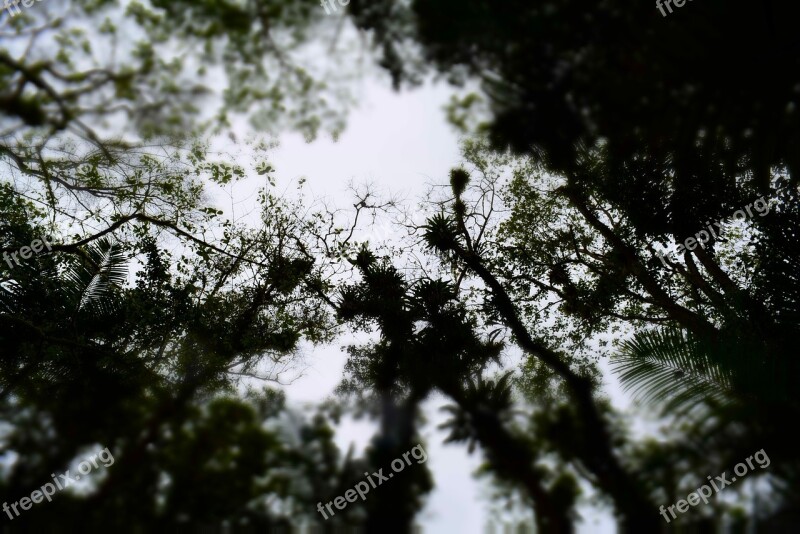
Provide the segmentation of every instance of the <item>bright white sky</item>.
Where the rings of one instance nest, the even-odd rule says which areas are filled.
[[[429,87],[399,94],[378,83],[364,83],[358,109],[350,116],[347,129],[338,142],[323,139],[307,145],[300,136],[288,135],[281,138],[281,145],[270,157],[281,185],[305,177],[314,197],[328,197],[342,207],[353,204],[346,190],[348,182],[372,182],[387,192],[398,193],[411,200],[423,195],[426,184],[446,182],[449,170],[460,162],[457,134],[446,122],[443,107],[451,94],[447,87]],[[426,405],[429,421],[422,433],[436,485],[419,520],[425,534],[453,533],[466,534],[484,534],[487,520],[487,486],[473,478],[472,474],[480,461],[479,452],[468,457],[465,446],[442,444],[445,435],[435,428],[443,420],[437,408],[445,403],[442,398],[433,398]],[[339,348],[349,340],[341,340],[333,346],[310,350],[306,355],[308,367],[303,377],[285,389],[291,403],[320,402],[330,395],[341,378],[346,356]],[[344,422],[338,429],[337,441],[344,450],[352,443],[361,451],[374,433],[376,427],[368,423]],[[587,508],[581,512],[586,520],[578,534],[613,533],[614,527],[610,517]]]

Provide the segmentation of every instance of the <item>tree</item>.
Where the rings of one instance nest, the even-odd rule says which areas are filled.
[[[536,455],[509,424],[510,395],[505,380],[495,383],[482,381],[482,373],[498,356],[502,345],[478,335],[476,319],[459,303],[457,290],[450,282],[423,278],[408,284],[396,269],[385,260],[378,259],[365,249],[353,261],[362,277],[361,282],[344,289],[339,306],[341,317],[360,325],[377,324],[382,339],[372,346],[350,349],[350,390],[372,392],[380,395],[383,408],[383,440],[390,440],[387,449],[397,451],[410,442],[417,404],[434,391],[441,391],[457,404],[452,408],[451,441],[477,441],[484,447],[493,473],[516,486],[524,489],[535,504],[538,523],[543,532],[573,533],[570,512],[576,492],[566,476],[551,482],[552,475],[544,467],[535,465]],[[397,532],[408,532],[409,517],[398,511],[399,518],[389,522]],[[400,429],[401,445],[396,446],[398,431],[396,427]]]
[[[0,265],[0,343],[4,357],[0,376],[4,417],[12,426],[7,452],[23,452],[4,486],[4,494],[18,498],[93,442],[107,444],[120,459],[88,500],[69,509],[77,516],[92,509],[96,527],[176,527],[187,513],[196,524],[240,521],[271,527],[294,513],[311,513],[319,495],[339,493],[359,476],[363,461],[348,459],[342,467],[325,418],[297,430],[306,449],[281,450],[279,467],[264,464],[284,444],[263,429],[250,400],[228,398],[238,377],[279,380],[283,369],[292,367],[299,343],[329,341],[337,325],[325,306],[330,284],[314,245],[306,236],[318,234],[317,219],[297,216],[305,210],[270,193],[273,169],[262,157],[266,144],[257,144],[254,169],[268,184],[259,194],[262,224],[253,228],[222,218],[223,212],[206,200],[207,184],[226,188],[250,172],[226,155],[213,160],[200,136],[219,132],[245,117],[260,131],[298,130],[311,140],[323,129],[335,137],[342,128],[349,99],[338,78],[350,73],[316,69],[303,48],[313,37],[341,43],[336,25],[307,3],[157,2],[153,3],[75,2],[65,6],[41,4],[10,20],[4,11],[0,55],[0,173],[0,251],[10,254],[48,235],[48,252],[20,265]],[[315,489],[276,475],[291,468]],[[52,524],[56,516],[45,513],[30,519],[32,526]],[[228,437],[216,438],[212,431],[239,421]],[[225,466],[192,469],[190,460]],[[316,449],[325,451],[319,476]],[[141,271],[128,275],[123,268],[139,264]],[[252,506],[267,495],[271,506]],[[143,494],[158,494],[159,499],[138,499]]]
[[[295,128],[313,138],[321,126],[336,133],[343,125],[338,104],[343,104],[341,89],[305,61],[298,52],[311,38],[334,37],[335,26],[331,20],[318,16],[318,7],[305,2],[252,2],[240,4],[216,0],[199,4],[191,1],[138,3],[76,1],[65,5],[42,4],[13,18],[4,10],[0,61],[3,92],[0,98],[5,139],[2,146],[6,154],[14,153],[26,157],[19,149],[34,146],[30,156],[52,156],[48,142],[62,143],[70,137],[89,141],[96,146],[127,146],[138,137],[183,136],[203,125],[224,126],[242,112],[262,128]],[[123,119],[132,126],[128,136],[101,133],[103,125]],[[202,113],[210,105],[215,114]]]
[[[709,180],[706,174],[722,164],[729,169],[745,167],[763,193],[768,189],[772,167],[789,167],[795,185],[800,171],[797,160],[798,118],[795,110],[798,42],[788,22],[797,19],[797,7],[784,2],[709,1],[664,17],[653,5],[616,1],[586,5],[578,1],[548,2],[507,2],[500,6],[479,1],[401,2],[390,0],[367,2],[353,0],[349,9],[357,26],[371,30],[383,54],[383,63],[399,84],[418,81],[421,71],[436,70],[457,83],[472,80],[480,81],[492,112],[487,126],[497,149],[509,146],[522,153],[539,153],[552,170],[569,171],[581,158],[581,149],[607,143],[609,163],[615,171],[646,154],[671,163],[677,178],[686,183]]]
[[[776,177],[773,193],[754,207],[745,225],[735,224],[732,208],[720,222],[711,243],[674,259],[640,221],[645,209],[627,210],[647,190],[636,186],[637,168],[620,176],[632,186],[622,193],[612,188],[604,153],[587,153],[581,165],[581,181],[549,173],[533,158],[498,153],[480,140],[465,143],[465,168],[452,171],[450,197],[426,196],[432,214],[422,232],[440,266],[411,262],[410,271],[425,280],[437,271],[455,304],[475,311],[482,332],[501,325],[527,354],[517,384],[535,404],[526,429],[508,429],[507,422],[481,423],[480,412],[469,412],[467,398],[476,406],[490,406],[493,414],[512,413],[507,394],[479,381],[472,387],[466,377],[460,388],[435,386],[457,401],[452,439],[481,444],[492,470],[526,490],[539,513],[547,508],[546,499],[537,500],[531,469],[545,450],[561,460],[561,473],[573,469],[613,501],[625,529],[658,528],[661,520],[655,505],[683,490],[678,481],[702,481],[701,473],[722,472],[761,448],[774,452],[785,489],[792,488],[797,466],[795,448],[780,431],[782,421],[795,419],[796,401],[789,385],[797,379],[789,340],[796,338],[797,300],[793,298],[798,263],[790,257],[798,241],[792,231],[797,204],[790,181]],[[602,394],[596,341],[607,335],[637,334],[624,348],[640,384],[656,395],[656,406],[679,425],[667,432],[674,441],[661,447],[632,440]],[[379,318],[387,302],[404,302],[393,282],[395,275],[385,274],[373,292],[368,309]],[[404,348],[419,342],[429,319],[419,318],[416,328],[408,327]],[[377,322],[384,337],[404,322],[394,316]],[[431,372],[421,373],[419,364],[409,374],[413,383],[427,384]],[[653,357],[678,365],[646,369]],[[732,192],[726,204],[734,207],[744,191]],[[662,340],[653,333],[670,328],[675,334]],[[793,492],[784,492],[780,502],[792,506]],[[462,376],[452,364],[448,375]],[[680,459],[681,468],[666,469]],[[699,379],[706,387],[692,389]],[[637,451],[626,459],[622,451]],[[399,257],[393,248],[386,257]],[[442,351],[457,353],[457,346]]]
[[[256,507],[251,503],[264,495],[286,499],[285,509],[314,511],[308,490],[278,477],[259,482],[259,476],[273,477],[280,470],[267,463],[277,447],[279,460],[286,468],[313,462],[315,445],[303,453],[284,444],[277,434],[265,431],[248,400],[229,398],[238,376],[280,380],[282,369],[291,366],[298,343],[329,340],[336,326],[321,297],[328,285],[320,263],[303,240],[315,222],[297,217],[302,210],[264,190],[259,197],[264,214],[261,227],[247,228],[219,218],[219,211],[199,203],[200,190],[180,179],[194,172],[215,175],[223,183],[242,171],[234,166],[211,163],[199,149],[189,155],[191,162],[141,157],[134,169],[141,176],[163,172],[155,184],[164,188],[161,196],[134,201],[123,193],[113,200],[126,200],[141,211],[116,216],[106,229],[67,242],[55,238],[50,249],[18,263],[0,265],[0,323],[2,414],[10,429],[4,451],[20,454],[9,477],[3,481],[3,494],[11,503],[30,493],[82,452],[98,443],[110,448],[117,460],[86,501],[75,504],[70,513],[88,513],[96,526],[177,525],[187,513],[197,522],[246,521],[274,524],[287,511]],[[2,250],[13,251],[54,228],[50,215],[19,191],[4,183],[0,198]],[[315,420],[304,433],[330,449],[332,438],[324,420]],[[361,474],[339,464],[336,448],[326,459],[331,475],[349,481]],[[17,521],[44,526],[69,512],[56,507]],[[173,223],[152,216],[148,203],[170,205],[185,217]],[[163,247],[171,237],[162,230],[172,231],[174,250]],[[223,426],[233,426],[222,438],[214,435]],[[165,501],[140,499],[142,495],[160,495]],[[138,264],[142,269],[130,276],[126,268]],[[88,216],[103,222],[100,209]],[[65,223],[58,236],[70,237]],[[214,493],[225,487],[224,500]]]
[[[782,462],[781,475],[791,488],[797,463],[779,429],[782,421],[793,419],[797,404],[790,386],[797,378],[789,340],[796,338],[797,301],[793,297],[798,262],[786,258],[799,242],[789,229],[795,227],[796,187],[776,176],[773,193],[743,226],[723,221],[711,244],[684,253],[678,262],[667,252],[659,259],[656,237],[645,229],[636,215],[615,199],[623,195],[632,203],[643,189],[613,190],[603,154],[588,155],[581,167],[580,180],[549,174],[532,158],[516,158],[492,152],[483,142],[465,146],[466,165],[480,180],[467,190],[466,171],[454,171],[453,194],[442,215],[430,220],[429,240],[459,281],[471,272],[485,283],[485,318],[508,326],[520,346],[532,356],[525,365],[527,387],[547,399],[547,388],[562,386],[568,393],[580,432],[556,443],[561,455],[579,460],[591,471],[592,457],[614,456],[620,434],[602,414],[591,363],[597,356],[591,340],[603,334],[632,332],[647,329],[680,328],[699,343],[677,366],[678,375],[639,373],[643,385],[651,378],[654,390],[679,394],[680,399],[706,402],[706,408],[687,421],[677,439],[690,440],[700,447],[704,472],[718,472],[765,446]],[[698,376],[715,376],[710,361],[732,380],[727,393],[714,384],[713,395],[676,389]],[[644,481],[645,472],[628,462],[620,463],[620,469],[632,480]],[[611,437],[607,447],[591,432],[593,419]],[[612,497],[616,489],[604,485],[600,475],[598,487]],[[624,494],[616,493],[615,504],[624,511]],[[670,348],[649,344],[647,355]],[[774,269],[773,255],[781,266],[771,276],[761,271]],[[787,504],[795,498],[790,490],[783,498]],[[724,395],[726,403],[720,407],[718,394]],[[581,380],[589,386],[581,394]],[[581,452],[581,441],[589,446]]]

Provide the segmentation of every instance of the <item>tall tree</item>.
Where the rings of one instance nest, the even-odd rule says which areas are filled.
[[[582,148],[607,142],[611,164],[617,168],[647,153],[672,162],[676,173],[684,180],[707,180],[703,173],[722,163],[729,167],[744,165],[751,171],[753,182],[766,191],[772,166],[789,166],[795,185],[800,171],[796,157],[798,138],[797,87],[799,41],[791,29],[799,14],[797,6],[786,2],[711,1],[688,5],[668,15],[652,4],[615,0],[588,5],[578,1],[512,1],[497,5],[478,0],[402,1],[388,0],[373,2],[355,0],[348,6],[357,25],[371,30],[383,53],[383,62],[398,84],[420,80],[420,73],[431,68],[448,75],[452,81],[479,80],[492,111],[488,127],[498,147],[510,146],[527,154],[537,149],[554,170],[570,170],[580,158]]]

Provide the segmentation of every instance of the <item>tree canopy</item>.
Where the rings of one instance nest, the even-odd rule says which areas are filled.
[[[661,504],[671,503],[758,450],[769,452],[769,475],[730,491],[736,504],[698,508],[674,522],[703,528],[749,515],[775,532],[798,514],[800,465],[797,438],[784,427],[800,415],[796,343],[800,330],[800,145],[797,7],[784,3],[704,0],[663,15],[658,8],[614,0],[596,3],[351,0],[343,16],[329,17],[313,1],[122,1],[39,3],[15,16],[0,12],[0,404],[3,500],[16,501],[100,445],[112,451],[116,461],[87,486],[12,521],[33,532],[65,522],[98,531],[296,528],[298,521],[317,522],[316,505],[352,489],[367,469],[379,469],[423,442],[427,401],[444,397],[446,441],[479,450],[498,502],[520,502],[534,511],[538,532],[575,533],[583,506],[593,498],[612,509],[622,533],[662,532]],[[343,213],[278,187],[284,179],[270,161],[267,134],[340,135],[353,99],[358,62],[319,52],[362,45],[365,57],[390,76],[396,89],[419,86],[433,75],[465,90],[443,114],[464,134],[461,161],[413,206],[355,186],[353,209]],[[409,534],[435,481],[433,469],[421,464],[323,525],[327,533],[344,526]],[[303,413],[275,386],[298,365],[302,348],[343,343],[348,359],[336,397]],[[363,454],[338,449],[335,432],[342,417],[367,415],[375,433]],[[235,217],[216,200],[252,176],[261,180],[251,217]],[[380,242],[358,239],[366,215],[398,221],[399,232]],[[608,384],[618,381],[637,403],[627,412],[610,400]],[[754,492],[771,500],[761,516],[740,506]],[[659,440],[635,428],[643,419],[659,424]],[[239,154],[218,148],[226,133]]]

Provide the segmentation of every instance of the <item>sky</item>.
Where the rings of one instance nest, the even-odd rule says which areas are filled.
[[[348,183],[373,183],[380,189],[413,200],[423,195],[430,183],[446,183],[449,171],[460,162],[457,133],[445,120],[444,106],[452,92],[447,87],[431,85],[413,91],[398,93],[376,81],[364,81],[358,107],[350,116],[347,129],[337,142],[321,138],[309,144],[298,135],[284,135],[270,158],[281,184],[306,179],[307,187],[315,198],[327,198],[342,208],[353,204],[347,190]],[[453,533],[466,534],[484,534],[488,518],[488,485],[472,475],[482,459],[479,450],[469,456],[464,445],[443,445],[445,434],[435,427],[444,420],[439,408],[447,402],[441,397],[433,397],[424,406],[429,421],[422,430],[428,462],[436,483],[418,520],[425,534]],[[289,402],[295,405],[308,405],[320,402],[331,395],[342,376],[346,355],[340,348],[351,340],[341,338],[335,345],[308,349],[304,355],[307,367],[301,377],[285,388]],[[353,443],[361,452],[375,432],[374,424],[344,420],[337,430],[337,443],[344,451]],[[577,534],[614,533],[610,515],[585,507],[581,512],[584,518]]]
[[[459,161],[458,138],[445,121],[442,107],[450,94],[443,88],[432,88],[399,94],[374,82],[366,85],[359,107],[349,119],[347,129],[337,142],[323,139],[308,144],[298,135],[284,136],[272,159],[282,181],[304,178],[314,197],[327,197],[343,207],[348,204],[347,183],[374,183],[379,189],[413,199],[424,192],[427,183],[444,180],[452,166]],[[480,498],[481,489],[471,475],[480,462],[476,454],[469,458],[463,446],[442,446],[443,434],[435,430],[436,422],[432,419],[422,431],[428,456],[427,464],[434,474],[436,486],[418,520],[425,534],[442,532],[481,533],[487,516]],[[346,355],[340,348],[346,340],[337,344],[308,353],[306,357],[309,367],[301,378],[285,389],[289,402],[319,402],[332,393],[342,376]],[[376,431],[374,425],[346,420],[337,432],[337,443],[344,451],[353,443],[362,451]],[[433,399],[425,405],[425,412],[433,418],[443,403],[441,399]]]

